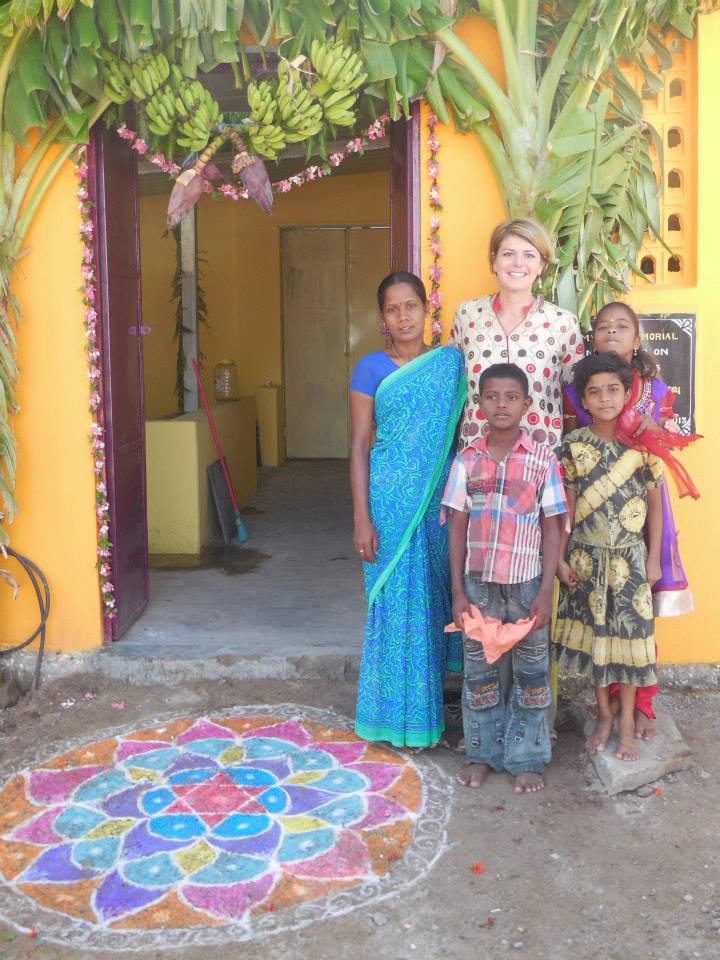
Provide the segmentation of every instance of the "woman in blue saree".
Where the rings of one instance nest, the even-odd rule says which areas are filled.
[[[461,669],[459,634],[445,635],[443,626],[452,621],[446,527],[440,523],[440,502],[452,458],[456,428],[464,402],[466,386],[461,352],[449,347],[430,348],[423,340],[427,310],[426,292],[421,279],[400,271],[385,278],[378,289],[378,301],[388,348],[363,357],[354,368],[350,389],[351,435],[351,483],[354,513],[354,545],[363,562],[368,611],[358,689],[355,731],[363,739],[412,748],[435,747],[444,731],[443,682],[445,669]]]

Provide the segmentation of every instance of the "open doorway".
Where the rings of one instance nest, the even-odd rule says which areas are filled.
[[[374,302],[376,284],[389,269],[394,246],[396,267],[408,266],[408,226],[406,198],[392,200],[394,185],[405,192],[407,184],[391,173],[393,149],[385,142],[363,157],[354,157],[332,176],[280,197],[270,218],[248,203],[200,201],[197,214],[197,240],[208,321],[199,333],[205,388],[213,397],[213,370],[220,361],[233,360],[238,373],[239,399],[216,407],[219,428],[250,534],[248,544],[232,550],[212,550],[214,527],[205,469],[216,458],[201,411],[178,412],[174,390],[177,380],[174,306],[170,301],[175,255],[173,236],[163,236],[169,183],[142,163],[135,188],[140,232],[142,303],[134,320],[135,385],[130,384],[128,361],[110,336],[106,364],[125,380],[122,389],[109,379],[108,422],[114,432],[123,390],[136,390],[147,463],[147,497],[142,465],[126,465],[135,482],[134,514],[116,505],[112,533],[116,551],[147,528],[147,551],[134,551],[135,570],[149,567],[149,601],[126,592],[121,570],[116,578],[118,606],[129,611],[116,630],[114,653],[158,655],[233,653],[238,642],[264,653],[283,636],[337,651],[359,645],[362,632],[362,580],[351,549],[351,515],[346,462],[348,451],[347,388],[349,373],[358,356],[382,346]],[[283,179],[302,159],[285,157],[271,178]],[[106,268],[111,270],[117,238],[108,223]],[[117,191],[114,201],[127,212],[129,202]],[[110,132],[114,150],[127,148]],[[290,282],[302,267],[303,284]],[[105,170],[110,195],[114,173]],[[310,426],[325,439],[317,446]],[[187,549],[189,529],[195,530],[192,548]],[[328,383],[337,395],[327,397]]]

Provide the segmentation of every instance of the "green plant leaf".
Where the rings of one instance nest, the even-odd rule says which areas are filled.
[[[397,73],[397,67],[391,46],[387,43],[383,43],[370,40],[361,40],[361,47],[362,55],[365,62],[368,79],[371,83],[396,77]]]

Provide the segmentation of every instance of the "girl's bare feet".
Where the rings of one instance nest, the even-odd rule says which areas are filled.
[[[517,775],[515,779],[514,793],[518,794],[527,793],[534,793],[543,790],[545,785],[543,773],[535,772],[524,772]]]
[[[609,701],[609,709],[612,716],[614,717],[620,712],[620,704],[618,698],[611,698]],[[587,710],[588,715],[594,720],[598,720],[598,706],[596,702],[588,705]]]
[[[586,741],[586,748],[589,754],[603,752],[605,749],[612,730],[613,719],[612,714],[598,718],[595,729]]]
[[[656,729],[655,720],[648,717],[639,710],[635,710],[634,719],[635,717],[634,738],[646,741],[652,740],[656,733]]]
[[[636,747],[632,737],[620,735],[618,741],[618,746],[615,754],[616,758],[625,761],[634,761],[638,760],[640,755]]]
[[[472,788],[478,788],[482,786],[490,773],[492,769],[487,763],[472,763],[465,766],[458,771],[456,775],[456,779],[461,785]]]

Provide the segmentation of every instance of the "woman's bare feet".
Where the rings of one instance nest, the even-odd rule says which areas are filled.
[[[586,748],[589,754],[603,752],[605,749],[612,730],[613,718],[612,714],[598,718],[595,728],[586,741]]]
[[[517,775],[515,779],[514,793],[518,794],[539,792],[544,789],[545,784],[543,774],[536,772],[524,772]]]
[[[639,710],[635,710],[634,716],[635,720],[634,737],[637,740],[641,740],[648,741],[652,740],[656,733],[656,729],[655,720],[648,717]]]
[[[492,769],[487,763],[472,763],[465,766],[458,771],[456,775],[456,779],[461,785],[472,788],[478,788],[482,786],[490,773]]]

